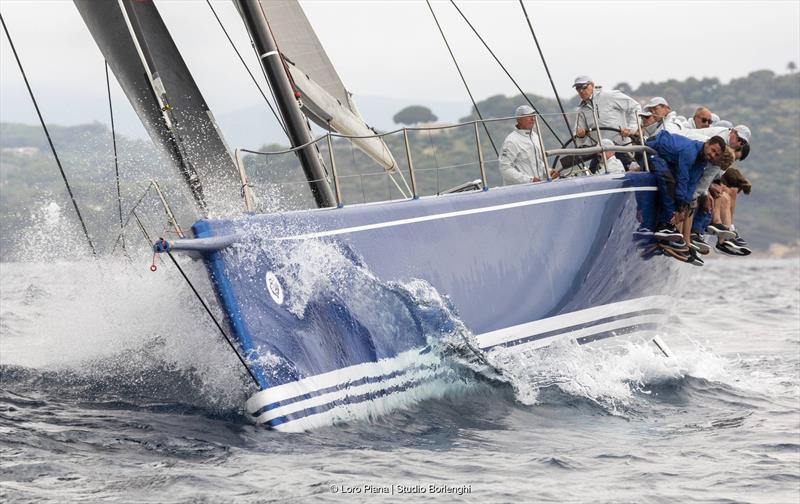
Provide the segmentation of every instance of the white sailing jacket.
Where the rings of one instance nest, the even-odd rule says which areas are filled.
[[[576,129],[581,128],[587,130],[595,126],[594,116],[592,110],[592,104],[596,109],[600,127],[608,127],[618,129],[627,128],[634,132],[638,130],[637,121],[637,116],[641,109],[640,104],[630,97],[618,90],[606,90],[599,86],[595,86],[592,98],[580,104],[577,112]],[[624,145],[630,143],[630,139],[624,138],[618,133],[601,131],[601,137],[610,139],[617,145]],[[578,140],[578,146],[593,144],[587,137]],[[596,139],[598,135],[594,132],[590,135]]]
[[[532,177],[537,177],[541,180],[546,180],[547,176],[546,170],[538,142],[538,137],[532,135],[532,131],[516,129],[504,139],[499,158],[499,167],[505,185],[529,183]]]

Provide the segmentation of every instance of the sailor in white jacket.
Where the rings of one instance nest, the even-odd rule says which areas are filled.
[[[538,142],[538,137],[533,130],[535,122],[533,109],[527,105],[522,105],[516,109],[515,116],[517,120],[516,128],[506,138],[502,146],[499,158],[499,167],[505,185],[537,182],[547,178],[546,168]]]
[[[618,90],[606,90],[599,86],[595,86],[590,76],[577,76],[573,85],[582,101],[577,112],[575,134],[580,140],[577,145],[596,145],[597,132],[589,132],[590,129],[595,127],[595,115],[593,111],[593,106],[596,111],[600,127],[619,129],[621,133],[616,133],[609,131],[601,132],[599,136],[609,138],[617,145],[625,145],[630,143],[629,138],[630,134],[637,131],[637,115],[641,110],[640,104],[630,97]],[[587,139],[590,134],[594,142]]]
[[[643,107],[644,111],[649,112],[656,116],[661,123],[660,129],[662,128],[671,133],[679,133],[687,128],[686,124],[687,120],[683,116],[678,116],[676,112],[672,110],[667,101],[662,97],[654,97]]]

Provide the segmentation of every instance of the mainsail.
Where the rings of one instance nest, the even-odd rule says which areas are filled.
[[[261,8],[268,22],[274,38],[288,70],[294,86],[300,92],[303,111],[309,118],[321,127],[346,135],[367,137],[375,134],[360,115],[342,82],[298,2],[294,0],[260,0]],[[386,144],[380,138],[352,138],[353,143],[388,171],[396,171],[397,165]]]
[[[202,214],[229,210],[232,202],[240,201],[240,185],[235,164],[212,115],[160,16],[151,0],[124,0],[110,1],[74,0],[77,8],[121,86],[155,144],[162,148],[177,167],[188,185]]]

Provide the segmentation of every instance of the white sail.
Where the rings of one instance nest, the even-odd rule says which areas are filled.
[[[371,136],[375,134],[360,115],[309,22],[298,2],[294,0],[259,0],[277,45],[287,64],[291,78],[295,86],[300,93],[303,110],[309,118],[321,127],[349,136]],[[351,140],[355,145],[388,171],[397,171],[397,164],[385,143],[380,138],[360,138]]]

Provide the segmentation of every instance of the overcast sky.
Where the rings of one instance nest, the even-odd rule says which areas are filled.
[[[727,80],[760,68],[784,73],[789,60],[800,64],[800,2],[796,0],[774,1],[526,1],[526,6],[560,93],[570,95],[573,76],[588,73],[597,83],[612,85],[624,81],[634,86],[642,82],[712,76]],[[348,89],[357,96],[381,96],[406,100],[408,104],[440,102],[468,103],[465,93],[424,0],[372,1],[310,0],[300,2]],[[102,57],[70,0],[0,0],[0,7],[41,104],[54,122],[91,115],[106,100]],[[211,107],[217,115],[258,104],[261,100],[221,32],[204,0],[157,0],[157,5]],[[524,89],[546,96],[553,96],[518,1],[462,1],[457,2]],[[448,2],[432,3],[477,99],[517,92]],[[36,122],[5,35],[0,46],[0,86],[0,120]],[[217,1],[213,4],[253,69],[257,63],[247,43],[243,26],[230,1]]]

